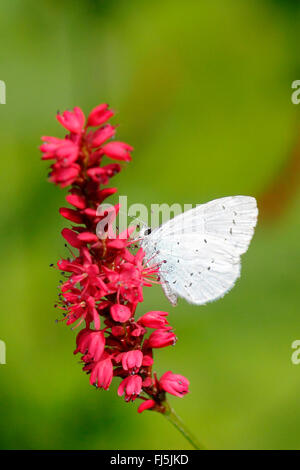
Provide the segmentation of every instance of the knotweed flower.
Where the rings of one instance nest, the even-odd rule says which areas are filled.
[[[133,148],[126,143],[111,140],[115,135],[116,128],[107,122],[114,114],[105,103],[92,110],[87,119],[80,108],[57,115],[57,119],[68,132],[64,139],[46,136],[42,138],[43,142],[40,148],[43,160],[53,160],[50,170],[49,180],[60,187],[68,187],[67,202],[71,207],[62,207],[59,211],[64,218],[71,222],[72,226],[62,230],[62,235],[70,248],[71,256],[58,261],[57,268],[65,278],[61,285],[57,307],[62,310],[63,320],[74,328],[83,327],[77,334],[75,354],[81,354],[83,369],[90,377],[90,383],[99,389],[108,389],[114,377],[121,379],[117,394],[127,401],[142,400],[137,412],[150,409],[165,413],[167,408],[166,392],[181,397],[188,392],[189,381],[184,377],[168,371],[158,380],[153,370],[153,350],[175,344],[176,336],[167,320],[168,313],[163,311],[148,311],[137,319],[136,310],[139,303],[143,302],[143,288],[158,281],[158,267],[145,259],[145,254],[142,249],[136,250],[131,239],[132,228],[122,233],[114,233],[112,222],[120,208],[116,205],[111,212],[112,217],[103,233],[96,232],[98,225],[108,213],[97,210],[100,204],[108,197],[116,192],[116,188],[106,187],[112,177],[122,170],[121,163],[130,161]],[[120,163],[105,163],[105,157]]]
[[[176,396],[181,397],[188,393],[189,381],[183,376],[178,374],[174,374],[170,371],[169,371],[164,374],[163,375],[159,381],[159,385],[161,389],[167,392]]]

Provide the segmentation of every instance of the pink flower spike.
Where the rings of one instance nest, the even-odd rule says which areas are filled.
[[[142,378],[138,375],[133,375],[126,377],[121,383],[118,388],[118,395],[121,396],[125,393],[125,401],[135,400],[138,395],[140,394],[142,387]]]
[[[129,308],[127,306],[119,304],[115,304],[111,307],[110,312],[112,317],[114,321],[123,323],[127,321],[128,321],[131,316],[131,312]]]
[[[167,371],[161,378],[159,381],[159,385],[161,389],[171,394],[181,398],[182,397],[189,392],[188,387],[189,387],[189,383],[188,379],[183,376],[178,374],[174,374],[170,371]]]
[[[133,147],[132,147],[125,143],[116,141],[112,141],[114,142],[110,142],[102,147],[102,150],[105,155],[110,158],[117,160],[129,161],[131,160],[131,156],[129,152],[133,151]]]
[[[94,108],[91,112],[88,117],[87,124],[87,126],[97,127],[103,124],[104,123],[114,115],[113,111],[109,110],[108,108],[108,104],[101,104]]]
[[[62,115],[60,114],[57,115],[57,119],[63,126],[64,127],[71,132],[77,134],[81,133],[82,130],[84,125],[85,119],[84,113],[82,111],[79,107],[74,107],[73,112],[71,111],[65,111]]]
[[[146,400],[141,403],[138,408],[138,413],[141,413],[146,410],[152,409],[155,405],[156,404],[154,400],[150,399],[148,400]]]
[[[180,397],[188,392],[189,383],[186,378],[168,371],[158,380],[154,367],[153,348],[161,348],[174,344],[177,338],[168,322],[168,312],[156,310],[144,312],[139,305],[143,300],[144,287],[156,284],[159,280],[160,265],[146,255],[143,249],[138,247],[136,238],[132,235],[136,227],[131,226],[121,228],[116,218],[121,205],[101,204],[104,200],[118,190],[114,187],[106,187],[112,178],[121,171],[125,162],[131,160],[132,146],[114,139],[117,128],[107,122],[114,114],[106,104],[101,104],[92,110],[87,119],[79,107],[57,114],[57,120],[67,129],[65,138],[44,136],[40,148],[43,160],[50,160],[49,180],[62,188],[67,187],[66,203],[59,210],[60,214],[71,223],[69,228],[64,228],[61,232],[70,253],[55,266],[63,277],[59,284],[59,297],[55,306],[62,314],[61,321],[78,329],[74,354],[80,354],[83,370],[89,374],[90,383],[97,388],[108,389],[114,377],[120,379],[118,394],[128,402],[140,399],[139,413],[148,409],[163,413],[167,412],[165,400],[166,392]],[[140,311],[144,313],[139,317],[135,313]]]
[[[143,358],[143,353],[139,350],[132,350],[122,354],[122,365],[124,370],[136,370],[140,368],[142,364]]]

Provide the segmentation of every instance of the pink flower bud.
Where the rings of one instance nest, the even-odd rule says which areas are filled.
[[[65,111],[62,115],[60,114],[57,115],[57,119],[63,126],[64,127],[71,132],[76,133],[80,133],[84,125],[85,119],[84,113],[82,111],[79,107],[74,107],[73,112],[69,111]]]
[[[168,371],[162,376],[159,382],[159,385],[161,389],[169,393],[178,397],[182,397],[186,394],[188,393],[189,382],[188,379],[183,376],[178,374],[174,374],[170,371]]]
[[[65,187],[74,182],[77,178],[80,172],[80,166],[76,164],[72,164],[66,167],[60,165],[59,163],[52,165],[52,171],[50,177],[50,181],[61,186],[61,187]]]
[[[141,413],[146,410],[151,409],[156,405],[155,401],[151,399],[144,401],[139,405],[137,412],[138,410],[138,413]]]
[[[124,336],[125,332],[123,327],[121,326],[113,326],[111,329],[112,335],[118,337]]]
[[[87,125],[90,126],[96,127],[101,125],[113,116],[115,114],[110,110],[108,109],[108,105],[106,104],[101,104],[94,108],[88,116]]]
[[[154,382],[152,378],[151,377],[147,377],[143,382],[143,387],[146,387],[147,388],[152,386]]]
[[[124,249],[127,245],[127,240],[124,240],[117,239],[113,240],[108,240],[107,245],[107,247],[111,249],[120,250]]]
[[[70,194],[66,196],[67,203],[68,202],[75,207],[79,209],[83,209],[86,207],[86,203],[85,198],[76,194]]]
[[[82,242],[77,238],[78,236],[79,235],[75,232],[67,228],[64,228],[61,233],[62,235],[70,245],[76,248],[78,248],[82,246]]]
[[[117,192],[117,188],[112,187],[110,188],[105,188],[101,190],[99,190],[97,195],[98,197],[99,204],[105,200],[108,197],[113,194]]]
[[[144,355],[143,358],[142,365],[145,366],[149,366],[153,365],[154,361],[153,362],[153,357],[150,355]]]
[[[42,159],[45,160],[51,159],[64,160],[64,162],[69,164],[74,162],[78,159],[79,149],[78,145],[69,139],[61,139],[53,137],[47,136],[43,136],[42,139],[44,142],[40,147],[40,149],[43,154]]]
[[[81,232],[78,236],[78,240],[81,240],[82,242],[89,243],[97,242],[99,240],[96,234],[91,232]]]
[[[95,148],[100,146],[107,140],[111,138],[115,135],[115,129],[112,125],[107,125],[95,131],[92,135],[92,147]]]
[[[101,357],[103,353],[105,344],[105,339],[103,331],[96,331],[88,329],[83,329],[85,330],[81,330],[77,336],[76,343],[77,341],[77,347],[74,352],[75,355],[79,352],[85,355],[88,354],[91,360],[98,361]]]
[[[88,175],[94,182],[104,184],[108,184],[110,178],[119,172],[120,172],[121,168],[119,164],[110,164],[103,167],[99,167],[93,168],[88,169],[87,172]]]
[[[81,214],[77,211],[72,209],[66,208],[60,208],[59,211],[60,214],[67,219],[73,222],[81,224],[83,221]]]
[[[127,321],[128,321],[131,316],[131,312],[129,308],[127,306],[119,304],[116,304],[112,306],[110,310],[111,315],[114,321],[123,323]]]
[[[132,375],[127,377],[121,382],[121,383],[118,388],[118,395],[121,396],[125,394],[125,401],[134,400],[140,394],[142,387],[142,378],[138,375]]]
[[[138,369],[141,367],[143,359],[143,353],[139,350],[132,350],[122,354],[122,363],[123,369],[127,371],[127,370]]]
[[[114,142],[110,142],[102,147],[102,150],[104,154],[110,158],[117,160],[130,161],[131,157],[129,152],[133,151],[133,147],[132,147],[125,143],[116,141],[112,141]]]
[[[158,329],[151,334],[148,340],[148,347],[153,348],[160,348],[165,347],[170,345],[174,345],[176,341],[176,337],[174,333],[166,329]]]
[[[90,378],[90,383],[106,390],[108,389],[111,383],[113,376],[113,367],[111,359],[107,356],[106,358],[94,363],[92,367],[92,370]]]
[[[163,311],[150,311],[139,318],[138,323],[146,327],[151,328],[163,328],[168,322],[165,317],[168,316],[168,313]]]

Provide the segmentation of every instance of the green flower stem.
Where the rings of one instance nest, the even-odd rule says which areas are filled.
[[[181,419],[175,412],[171,407],[168,402],[164,401],[166,402],[163,403],[165,411],[162,414],[176,427],[195,449],[199,450],[203,450],[206,448],[201,444],[200,444],[196,437],[188,430],[186,426]]]

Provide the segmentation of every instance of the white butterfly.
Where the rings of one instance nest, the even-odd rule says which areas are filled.
[[[255,198],[246,196],[232,196],[214,200],[178,215],[152,231],[150,227],[140,234],[144,237],[141,242],[141,246],[145,252],[150,264],[159,263],[159,273],[163,289],[171,304],[176,305],[178,297],[182,297],[191,303],[199,305],[212,301],[221,297],[232,288],[240,274],[240,256],[246,252],[252,237],[257,220],[258,211]]]

